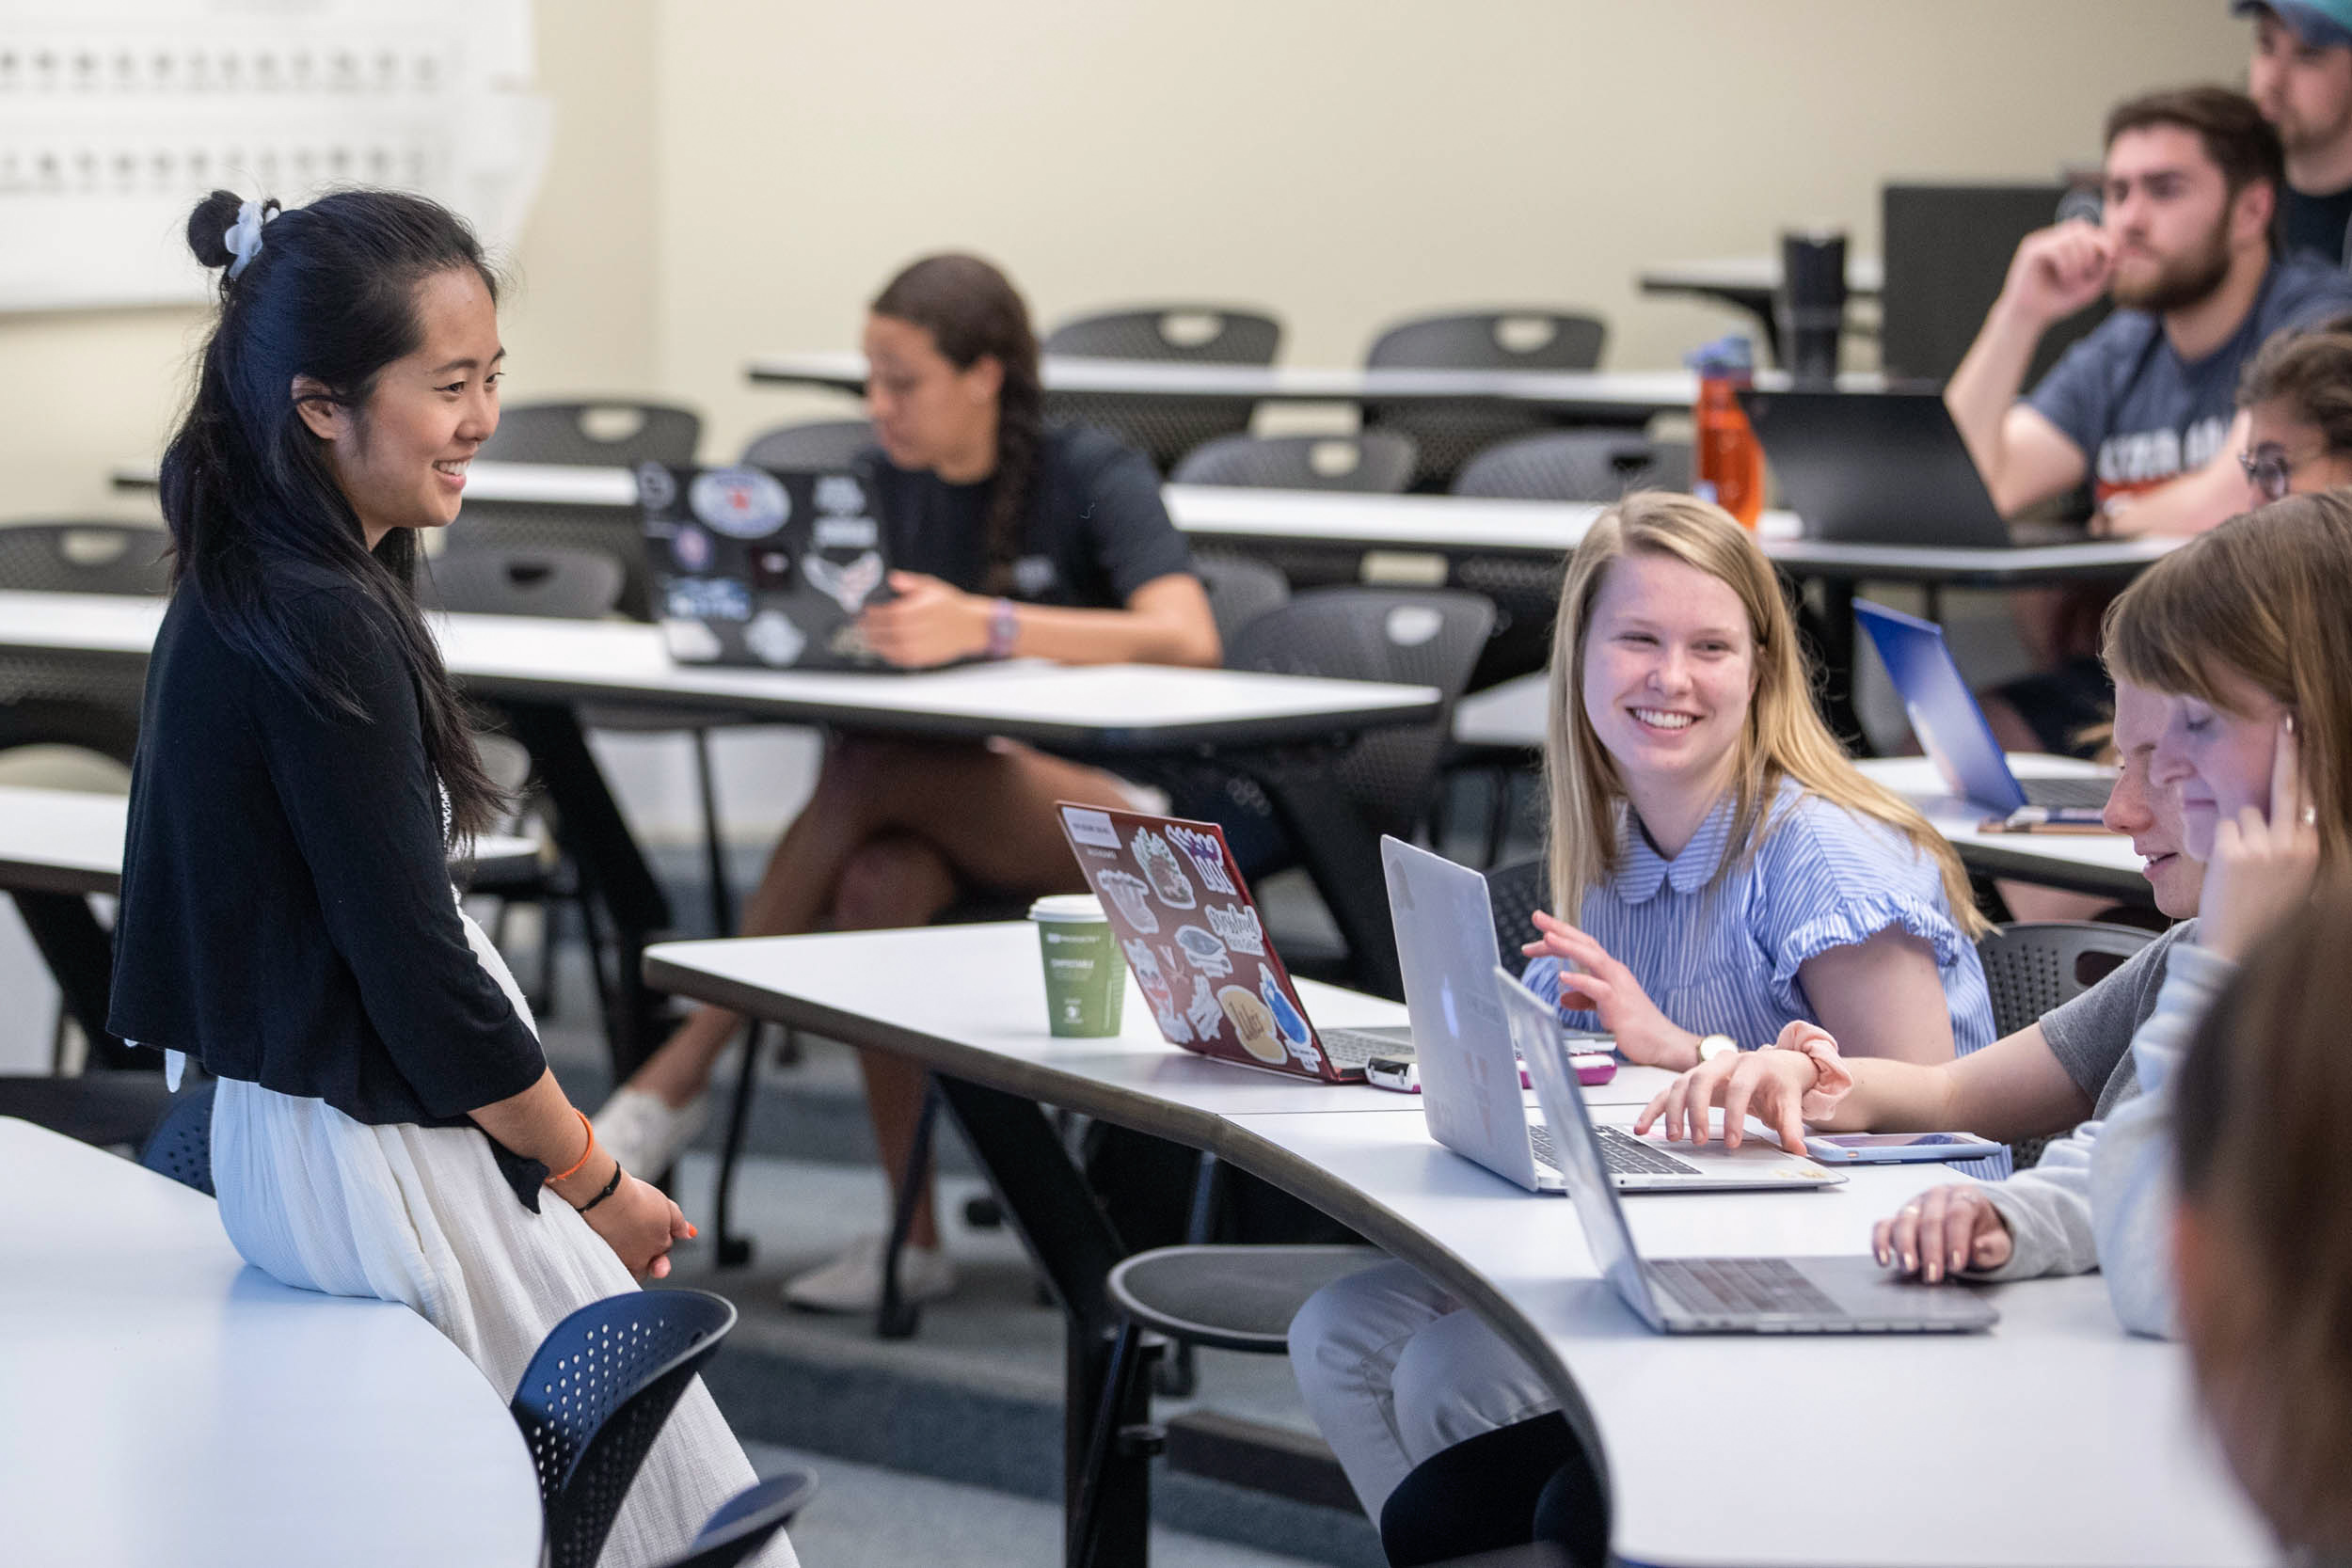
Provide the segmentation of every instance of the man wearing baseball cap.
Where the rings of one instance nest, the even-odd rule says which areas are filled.
[[[2279,133],[2285,153],[2286,188],[2282,202],[2283,245],[2287,252],[2310,251],[2342,266],[2347,258],[2347,231],[2352,230],[2352,0],[2233,0],[2232,12],[2254,18],[2254,48],[2249,70],[2249,94]]]

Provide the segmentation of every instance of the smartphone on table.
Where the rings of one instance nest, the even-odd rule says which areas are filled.
[[[1932,1163],[1989,1158],[2001,1152],[2006,1146],[1962,1132],[1919,1132],[1834,1133],[1808,1137],[1805,1141],[1806,1151],[1816,1160],[1827,1164]]]

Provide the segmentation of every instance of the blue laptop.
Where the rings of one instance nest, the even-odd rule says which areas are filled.
[[[1856,600],[1853,612],[1874,644],[1904,705],[1910,725],[1951,793],[2005,816],[2027,806],[2063,813],[2069,820],[2094,821],[2112,789],[2113,774],[2019,781],[2015,776],[1947,645],[1940,626],[1867,601]]]

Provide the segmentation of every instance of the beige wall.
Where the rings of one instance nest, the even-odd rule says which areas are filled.
[[[863,303],[898,263],[928,248],[969,245],[1003,261],[1044,321],[1100,303],[1175,296],[1262,302],[1287,320],[1293,363],[1352,362],[1386,319],[1454,303],[1557,301],[1597,309],[1614,324],[1610,364],[1661,365],[1733,319],[1703,306],[1638,296],[1631,277],[1645,261],[1763,250],[1785,221],[1829,219],[1874,246],[1878,183],[1887,176],[2045,177],[2058,162],[2093,156],[2104,105],[2144,87],[2242,73],[2247,34],[2219,0],[1982,0],[1953,7],[1905,0],[1470,0],[1446,7],[1382,0],[1093,0],[838,4],[791,0],[560,0],[538,10],[540,77],[558,113],[554,160],[518,255],[505,324],[517,398],[639,389],[700,404],[711,420],[708,451],[726,454],[762,425],[840,406],[820,396],[750,388],[740,372],[754,351],[850,346]],[[10,485],[0,516],[71,509],[140,515],[103,482],[109,463],[156,449],[178,399],[200,315],[154,311],[0,318],[0,453]]]

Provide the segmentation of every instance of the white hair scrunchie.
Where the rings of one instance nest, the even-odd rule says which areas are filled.
[[[248,200],[241,204],[235,223],[224,232],[224,245],[233,257],[225,273],[229,279],[236,279],[262,247],[262,232],[264,225],[279,214],[279,204],[275,200]]]

